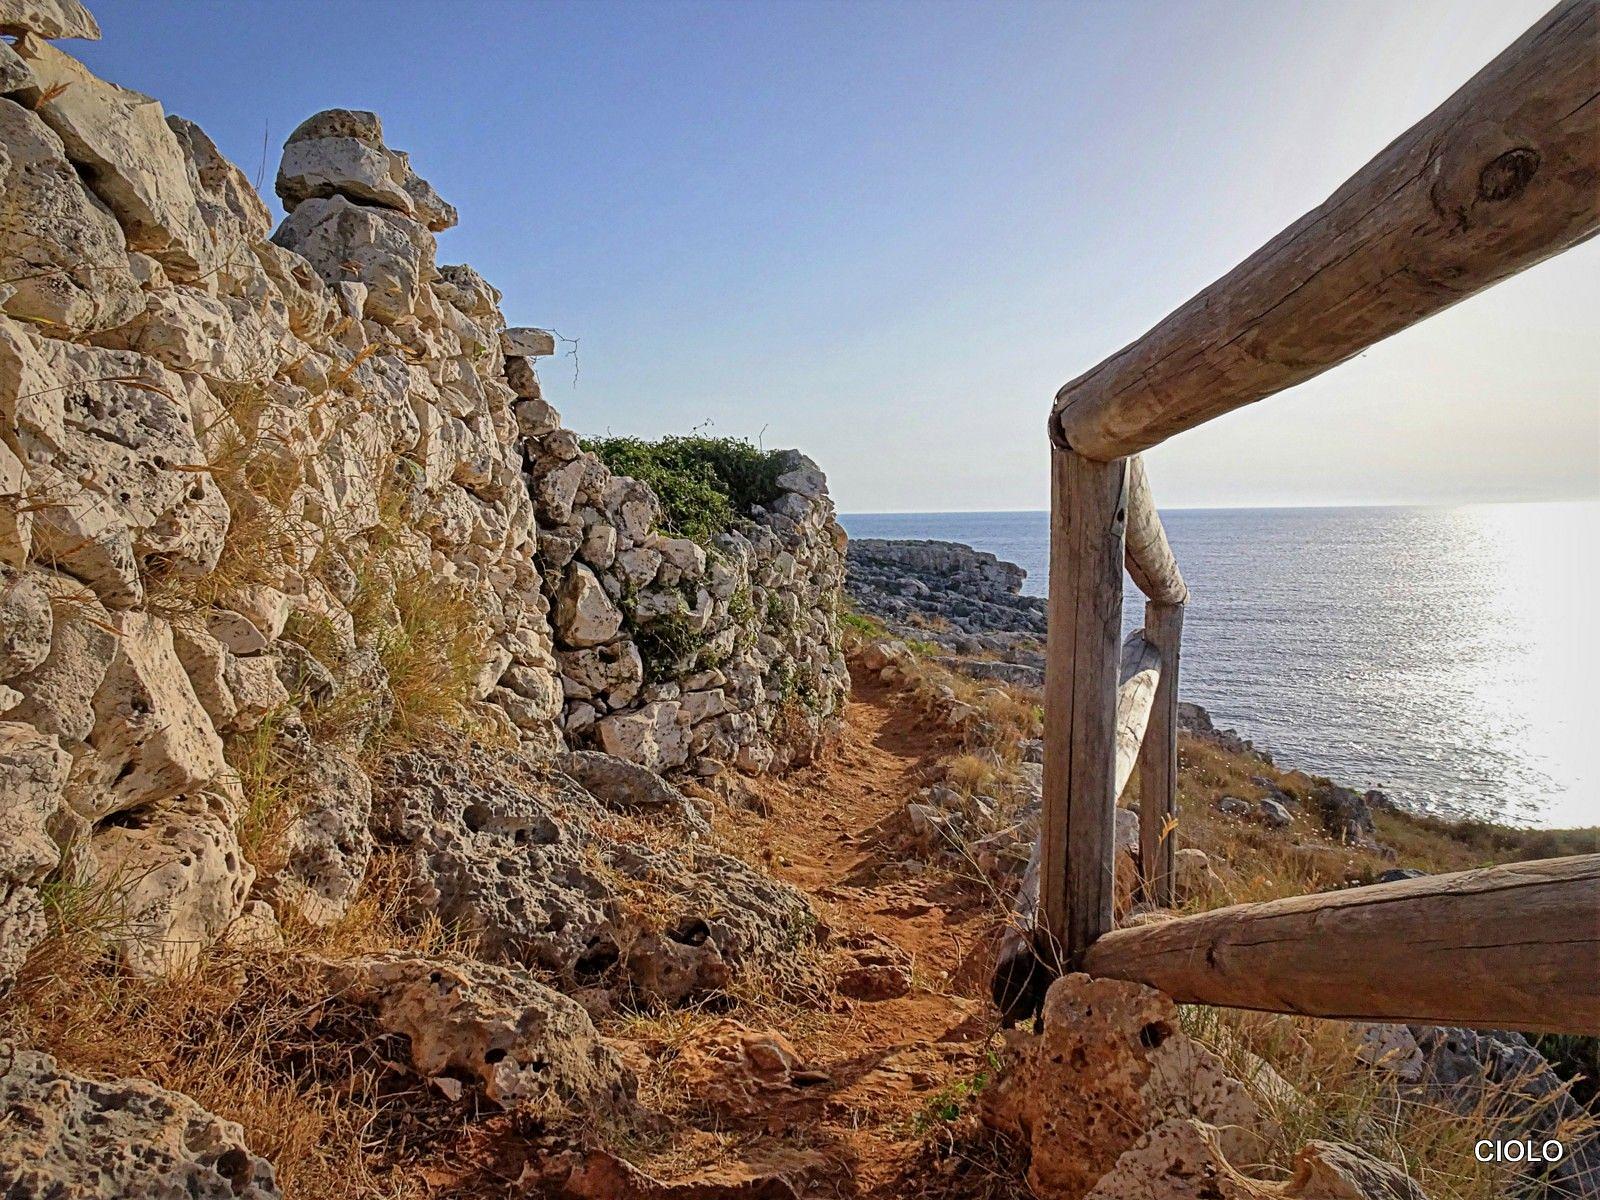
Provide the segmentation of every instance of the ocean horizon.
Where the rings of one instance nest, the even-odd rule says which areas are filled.
[[[1186,614],[1180,694],[1270,752],[1280,764],[1322,774],[1350,787],[1377,787],[1408,808],[1441,816],[1550,827],[1600,825],[1600,780],[1585,742],[1600,731],[1600,699],[1587,682],[1600,674],[1600,645],[1587,623],[1600,576],[1600,500],[1429,505],[1167,509],[1161,514],[1192,595]],[[994,512],[844,513],[839,518],[850,537],[925,538],[961,542],[1015,563],[1027,571],[1024,594],[1045,595],[1048,564],[1048,512],[1023,510]],[[1142,624],[1142,597],[1125,578],[1124,630]]]

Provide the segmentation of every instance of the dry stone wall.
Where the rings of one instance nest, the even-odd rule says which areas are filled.
[[[260,901],[320,924],[346,911],[368,867],[374,801],[366,769],[387,738],[443,721],[536,757],[594,748],[657,771],[765,770],[807,755],[824,735],[848,687],[836,622],[844,546],[820,470],[791,454],[778,498],[705,546],[661,534],[651,489],[603,468],[542,397],[534,360],[554,350],[549,333],[505,326],[498,292],[468,265],[438,265],[436,240],[458,217],[365,111],[315,114],[289,136],[275,186],[288,215],[278,228],[248,180],[194,123],[166,114],[158,101],[99,79],[46,38],[99,34],[75,0],[0,0],[0,132],[0,984],[13,976],[47,929],[41,887],[57,878],[117,889],[127,966],[148,973],[182,967]],[[263,854],[262,763],[287,759],[297,803]]]

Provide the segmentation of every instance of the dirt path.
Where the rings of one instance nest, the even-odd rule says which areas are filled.
[[[870,678],[857,678],[840,744],[816,765],[750,785],[766,813],[758,827],[770,851],[769,869],[812,896],[835,942],[867,963],[883,962],[881,971],[868,966],[859,987],[843,980],[841,1009],[802,1042],[831,1081],[819,1111],[812,1114],[820,1138],[852,1160],[853,1183],[863,1197],[901,1195],[894,1181],[940,1106],[963,1093],[964,1082],[984,1067],[984,1050],[995,1016],[983,996],[990,914],[982,888],[896,855],[883,837],[886,825],[928,781],[928,765],[953,747],[916,709]],[[875,981],[896,975],[910,983],[904,994],[875,998]]]

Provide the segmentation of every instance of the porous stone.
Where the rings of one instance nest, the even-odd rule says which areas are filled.
[[[241,1127],[207,1112],[189,1098],[138,1079],[93,1080],[60,1068],[52,1057],[35,1051],[14,1049],[5,1057],[5,1070],[0,1075],[0,1106],[9,1116],[0,1135],[0,1188],[7,1196],[83,1200],[142,1197],[161,1200],[281,1200],[271,1165],[248,1149]]]
[[[1013,1030],[1008,1036],[1009,1061],[999,1081],[984,1097],[983,1120],[1031,1145],[1029,1183],[1037,1195],[1084,1196],[1139,1138],[1162,1121],[1191,1117],[1220,1128],[1219,1141],[1227,1157],[1242,1159],[1257,1147],[1254,1133],[1262,1117],[1243,1084],[1227,1075],[1219,1058],[1184,1035],[1174,1003],[1161,993],[1136,983],[1071,974],[1058,979],[1047,993],[1042,1012],[1043,1032],[1038,1036]]]
[[[0,212],[0,276],[7,284],[0,296],[0,311],[38,324],[65,337],[119,326],[141,311],[145,302],[129,266],[125,236],[110,211],[81,182],[58,135],[34,113],[11,100],[0,97],[0,192],[7,200]],[[0,369],[15,370],[5,362],[4,347],[0,344]]]
[[[101,30],[93,15],[77,0],[0,0],[0,33],[15,36],[30,34],[47,39],[71,38],[89,40],[100,40]]]
[[[330,286],[345,282],[361,283],[367,290],[362,304],[365,317],[389,325],[411,316],[418,303],[421,287],[433,269],[431,236],[422,225],[397,212],[360,206],[341,194],[302,200],[273,235],[274,242],[303,256]]]
[[[367,774],[350,754],[332,745],[315,746],[291,775],[289,785],[298,805],[295,814],[282,836],[282,865],[256,888],[278,908],[287,908],[312,925],[327,925],[347,913],[366,874],[373,846],[369,827],[373,789]]]
[[[546,986],[522,969],[459,959],[430,959],[398,952],[322,964],[325,976],[341,1000],[374,1007],[381,1027],[408,1037],[412,1066],[425,1077],[463,1076],[476,1080],[491,1101],[547,1120],[577,1115],[588,1121],[626,1116],[633,1107],[635,1081],[601,1039],[581,1005]]]

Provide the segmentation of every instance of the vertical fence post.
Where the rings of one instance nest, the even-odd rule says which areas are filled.
[[[1053,436],[1051,455],[1052,504],[1045,704],[1044,792],[1040,836],[1040,887],[1038,952],[1053,973],[1074,968],[1089,945],[1112,927],[1114,890],[1115,766],[1115,715],[1118,680],[1127,487],[1127,459],[1094,462],[1057,443]]]
[[[1177,757],[1176,746],[1179,667],[1184,604],[1150,601],[1145,608],[1145,637],[1161,655],[1160,675],[1139,761],[1140,795],[1140,853],[1143,895],[1147,903],[1170,908],[1174,901],[1174,883],[1177,807]]]

